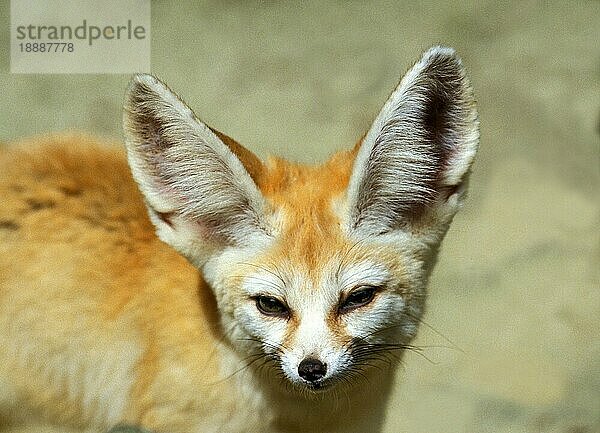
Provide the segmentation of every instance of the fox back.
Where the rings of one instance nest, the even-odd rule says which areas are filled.
[[[78,430],[100,432],[119,423],[133,424],[164,433],[239,432],[373,432],[381,430],[394,370],[417,331],[424,309],[427,283],[440,243],[465,196],[469,170],[478,145],[478,122],[473,95],[461,62],[452,49],[435,47],[426,52],[400,82],[364,137],[352,149],[335,154],[321,166],[305,166],[270,157],[265,163],[234,140],[201,122],[184,102],[153,75],[136,75],[127,90],[124,113],[126,151],[83,136],[48,137],[5,146],[0,154],[0,426],[36,417]]]

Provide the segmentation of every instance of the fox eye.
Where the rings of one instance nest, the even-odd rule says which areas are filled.
[[[374,299],[376,291],[376,287],[370,286],[363,286],[351,292],[341,303],[339,307],[339,313],[345,313],[366,305],[370,303]]]
[[[287,318],[289,315],[289,309],[280,301],[275,298],[261,295],[255,298],[256,302],[256,306],[259,311],[263,314],[269,316]]]

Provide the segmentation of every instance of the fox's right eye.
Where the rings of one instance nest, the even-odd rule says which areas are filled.
[[[272,297],[260,295],[255,298],[256,302],[256,306],[259,311],[263,314],[268,316],[284,318],[288,318],[290,313],[286,305],[277,299]]]

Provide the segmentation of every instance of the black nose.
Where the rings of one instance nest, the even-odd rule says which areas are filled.
[[[298,367],[298,372],[301,377],[306,380],[310,382],[315,382],[325,376],[327,368],[326,364],[325,364],[318,360],[313,358],[307,358],[302,360]]]

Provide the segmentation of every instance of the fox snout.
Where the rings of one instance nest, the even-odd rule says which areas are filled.
[[[315,383],[322,379],[325,375],[327,371],[327,364],[324,363],[317,359],[308,357],[301,361],[298,367],[298,373],[301,378],[311,383]]]
[[[299,271],[297,266],[291,266],[287,258],[279,262],[272,258],[262,261],[260,256],[250,265],[242,265],[235,275],[247,273],[242,280],[241,285],[227,289],[228,294],[237,292],[235,299],[248,299],[245,303],[234,302],[224,297],[223,303],[235,305],[235,321],[254,344],[248,351],[250,357],[258,350],[263,351],[271,368],[264,368],[261,372],[270,371],[287,385],[291,384],[300,389],[324,390],[334,386],[360,384],[364,372],[384,361],[387,365],[388,348],[413,336],[400,327],[411,320],[402,314],[407,305],[401,292],[403,272],[396,272],[393,268],[404,269],[398,263],[386,262],[383,248],[378,248],[379,254],[374,254],[371,247],[361,248],[347,244],[338,255],[328,255],[329,260],[311,274]],[[386,335],[384,331],[389,328],[394,329],[393,335]]]

